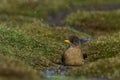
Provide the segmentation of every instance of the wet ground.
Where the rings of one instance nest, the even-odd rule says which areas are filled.
[[[50,13],[48,17],[47,21],[50,25],[57,26],[65,26],[66,24],[65,25],[64,21],[67,16],[68,15],[72,13],[72,12],[76,12],[77,10],[81,10],[94,11],[110,11],[120,9],[120,5],[97,5],[93,6],[78,6],[80,7],[76,6],[71,7],[71,9],[61,11],[56,14],[54,13]],[[79,30],[83,30],[81,29],[76,29]]]
[[[110,80],[106,78],[96,78],[92,77],[94,78],[90,77],[88,78],[81,76],[77,77],[79,76],[74,77],[76,76],[67,76],[65,73],[66,71],[70,69],[70,67],[64,66],[56,66],[58,67],[54,67],[50,69],[43,71],[43,73],[46,77],[46,79],[44,80],[57,80],[55,79],[64,80]]]
[[[76,12],[78,10],[83,10],[92,11],[96,10],[103,11],[110,11],[120,9],[120,5],[97,5],[95,6],[86,6],[76,7],[72,7],[72,8],[68,10],[64,10],[58,13],[59,14],[55,14],[53,13],[49,14],[47,22],[51,25],[53,26],[57,26],[62,27],[66,25],[64,22],[64,21],[67,16],[68,15],[72,13],[72,12]],[[55,79],[64,80],[108,80],[110,79],[100,78],[87,78],[80,76],[82,77],[78,77],[66,76],[65,73],[66,71],[70,69],[69,68],[65,66],[56,66],[58,67],[54,67],[48,70],[43,71],[43,73],[46,77],[48,80],[57,80]],[[79,27],[74,27],[76,26],[72,27],[74,26],[69,26],[77,30],[84,32],[84,30]]]

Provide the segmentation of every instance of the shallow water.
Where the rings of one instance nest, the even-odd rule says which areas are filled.
[[[110,79],[102,78],[87,78],[82,76],[78,77],[72,76],[66,76],[65,73],[69,68],[70,67],[62,66],[56,66],[58,67],[54,67],[48,70],[43,71],[43,74],[47,77],[43,80],[108,80]]]

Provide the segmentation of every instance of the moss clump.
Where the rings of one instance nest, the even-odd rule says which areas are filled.
[[[40,79],[40,74],[39,74],[34,70],[30,67],[24,64],[20,61],[12,58],[10,58],[6,56],[0,55],[0,79],[5,80],[36,80]],[[42,75],[41,76],[42,78]]]
[[[118,79],[120,76],[119,77],[120,71],[120,57],[111,57],[113,58],[100,59],[93,62],[88,63],[80,67],[76,68],[77,67],[73,68],[66,73],[69,75],[80,76],[93,77],[102,78],[106,78],[114,80]]]
[[[13,1],[5,0],[7,1],[1,0],[0,7],[0,14],[4,14],[13,15],[13,14],[15,15],[19,15],[30,16],[38,18],[46,18],[46,16],[50,13],[54,13],[55,15],[58,11],[63,10],[69,8],[69,3],[68,5],[67,1],[61,0],[58,4],[57,0],[51,0],[53,1],[45,0],[43,1],[39,0],[11,0]],[[6,5],[5,7],[3,6]]]
[[[95,5],[103,5],[108,4],[106,5],[115,4],[120,4],[120,1],[118,0],[115,1],[111,0],[104,1],[104,0],[97,1],[95,0],[90,1],[88,0],[82,1],[84,0],[80,1],[82,0],[60,0],[58,4],[58,0],[51,0],[53,1],[46,0],[42,1],[44,0],[10,0],[12,1],[8,0],[1,0],[0,7],[0,14],[16,15],[21,15],[34,17],[39,18],[48,18],[46,17],[50,14],[53,15],[57,15],[55,14],[59,13],[59,11],[70,9],[70,7],[77,6]],[[4,6],[5,5],[7,6]]]
[[[88,6],[93,5],[91,6],[98,5],[115,5],[120,4],[120,1],[118,0],[116,0],[116,2],[112,0],[106,0],[108,1],[102,0],[97,1],[95,0],[90,0],[92,1],[86,0],[66,0],[70,3],[72,4],[70,5],[79,6]]]
[[[97,39],[90,42],[91,43],[86,44],[86,47],[84,48],[86,53],[87,53],[89,57],[88,60],[90,61],[94,61],[100,59],[113,57],[118,56],[120,55],[120,49],[119,51],[120,46],[119,48],[120,42],[120,35],[119,37],[120,33],[119,31],[118,33],[112,34],[114,35],[101,36],[97,38]]]
[[[51,27],[48,25],[43,23],[39,20],[34,20],[29,22],[29,20],[27,23],[28,18],[25,23],[24,21],[21,21],[21,24],[19,24],[19,18],[23,20],[19,17],[16,16],[16,18],[18,18],[15,22],[13,19],[13,21],[11,20],[11,25],[8,25],[7,21],[0,25],[0,41],[1,39],[0,46],[0,52],[5,55],[15,58],[19,59],[32,66],[36,69],[44,69],[56,65],[53,63],[57,63],[60,62],[61,55],[63,52],[66,46],[63,41],[69,36],[72,35],[77,35],[82,37],[87,36],[87,37],[89,36],[83,33],[79,33],[79,32],[68,27],[60,28],[55,28]],[[8,18],[11,19],[10,17]],[[64,36],[63,34],[64,32]]]
[[[80,27],[84,29],[84,30],[89,32],[95,35],[103,34],[108,33],[119,31],[120,29],[119,24],[120,26],[119,22],[120,14],[119,16],[120,11],[118,10],[114,11],[78,11],[69,15],[66,19],[66,23],[69,25]]]
[[[84,65],[77,68],[76,67],[70,70],[68,70],[68,74],[70,75],[85,76],[92,77],[96,77],[100,78],[99,77],[112,79],[114,80],[118,78],[119,80],[120,74],[119,76],[120,72],[120,49],[119,51],[120,45],[119,47],[120,43],[120,32],[119,32],[117,33],[116,33],[112,35],[102,36],[97,38],[97,39],[85,44],[84,49],[85,53],[87,53],[88,54],[87,63]]]

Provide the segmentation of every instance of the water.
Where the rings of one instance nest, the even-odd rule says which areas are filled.
[[[43,71],[43,73],[46,77],[47,78],[43,80],[108,80],[110,79],[102,78],[87,78],[82,76],[78,77],[72,76],[66,76],[65,73],[70,67],[62,66],[56,66],[58,67],[54,67],[48,70]]]

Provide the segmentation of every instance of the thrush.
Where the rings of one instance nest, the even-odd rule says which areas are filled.
[[[68,48],[62,56],[62,61],[64,65],[69,66],[78,66],[84,64],[84,59],[86,56],[85,54],[85,57],[83,53],[82,52],[81,47],[80,49],[81,43],[82,42],[84,42],[84,39],[80,39],[76,36],[70,36],[67,40],[63,41],[69,44],[69,47]],[[86,41],[86,40],[85,39],[85,41]]]

